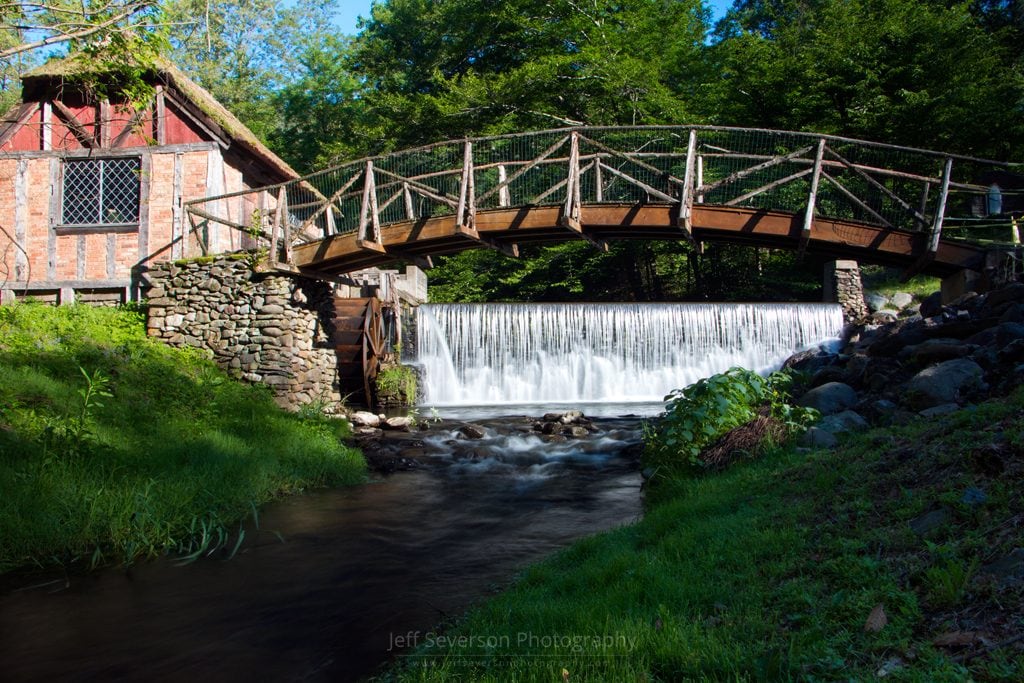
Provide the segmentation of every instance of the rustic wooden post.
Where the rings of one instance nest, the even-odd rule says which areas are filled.
[[[579,160],[579,135],[575,131],[571,133],[566,192],[566,198],[563,210],[563,223],[571,229],[577,232],[582,232],[581,217],[580,165]]]
[[[406,216],[407,220],[411,221],[415,219],[415,211],[409,184],[408,182],[403,182],[402,184]]]
[[[460,196],[456,213],[456,223],[459,228],[473,228],[475,221],[475,186],[472,151],[472,143],[467,140],[464,146],[464,155],[462,172],[460,184]]]
[[[500,188],[499,193],[499,207],[507,207],[511,205],[510,191],[506,183],[507,181],[507,172],[504,164],[498,164],[498,180]]]
[[[110,148],[112,138],[111,134],[112,120],[111,106],[108,98],[104,98],[100,101],[99,110],[99,142],[101,148]]]
[[[951,181],[952,157],[947,157],[944,166],[940,187],[940,193],[926,244],[914,262],[901,276],[901,281],[905,281],[922,270],[936,257],[941,236],[949,187]],[[944,294],[946,288],[944,283]]]
[[[157,145],[166,145],[166,122],[167,118],[166,109],[166,100],[163,86],[157,84],[155,96],[155,118],[153,125],[155,129]]]
[[[680,201],[678,224],[688,239],[693,240],[691,211],[692,207],[692,196],[695,173],[695,163],[697,139],[696,129],[691,129],[689,133],[686,163],[683,186]]]
[[[357,235],[357,244],[363,248],[373,244],[370,248],[382,248],[375,182],[375,174],[372,160],[368,160],[366,166],[359,227]]]
[[[952,157],[947,157],[944,168],[938,202],[935,214],[933,220],[932,229],[928,240],[927,253],[932,258],[937,252],[943,226],[945,209],[948,197],[948,192],[951,179],[952,164],[953,160]]]
[[[930,183],[926,181],[923,185],[921,196],[919,212],[921,215],[925,215],[927,211],[927,206],[929,198],[930,190]]]
[[[602,167],[600,159],[600,155],[596,155],[594,162],[595,188],[595,201],[599,203],[604,202],[603,193],[603,178]]]
[[[291,221],[287,212],[284,215],[283,231],[282,231],[284,259],[286,263],[291,264],[292,262],[291,235]]]
[[[324,231],[324,238],[336,233],[336,224],[333,211],[334,207],[333,201],[327,205],[326,214],[326,221]]]
[[[703,155],[697,155],[696,160],[696,186],[698,189],[703,186],[704,168],[703,159]],[[698,193],[695,201],[700,204],[704,203],[704,193]]]
[[[52,105],[48,102],[43,102],[41,106],[42,108],[42,129],[41,133],[42,139],[42,149],[47,151],[52,149],[52,136],[53,122]]]
[[[799,239],[798,258],[802,258],[809,242],[813,225],[814,219],[817,192],[821,175],[821,170],[826,141],[823,137],[818,144],[814,163],[810,187],[802,231]]]
[[[269,262],[272,267],[278,263],[278,243],[280,232],[282,217],[287,199],[286,186],[281,186],[278,191],[271,230],[271,236],[269,254]]]

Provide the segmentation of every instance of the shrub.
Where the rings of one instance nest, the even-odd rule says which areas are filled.
[[[734,367],[727,371],[701,380],[683,389],[677,389],[666,396],[667,406],[656,427],[645,435],[645,464],[656,471],[675,470],[680,468],[703,469],[707,466],[701,458],[702,451],[728,432],[757,418],[759,409],[767,407],[766,414],[782,424],[787,433],[800,431],[817,418],[816,410],[792,406],[788,401],[792,378],[786,372],[776,372],[766,377],[742,368]]]
[[[417,392],[417,377],[413,368],[405,365],[396,364],[383,367],[376,378],[376,384],[378,401],[385,405],[415,405]]]

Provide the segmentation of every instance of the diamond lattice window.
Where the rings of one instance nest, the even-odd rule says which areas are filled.
[[[66,226],[129,226],[138,224],[140,199],[140,158],[135,157],[108,159],[69,159],[64,162],[62,224]]]

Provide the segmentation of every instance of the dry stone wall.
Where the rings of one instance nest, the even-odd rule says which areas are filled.
[[[332,344],[334,311],[332,290],[326,283],[303,278],[256,273],[246,258],[237,254],[219,257],[209,262],[157,263],[148,272],[148,288],[143,291],[148,300],[147,333],[173,346],[188,346],[207,350],[219,366],[249,382],[264,384],[272,389],[279,404],[293,409],[318,399],[337,405],[340,399],[336,356]]]
[[[839,303],[843,307],[844,321],[853,322],[862,318],[868,314],[868,307],[865,300],[858,262],[849,260],[839,260],[828,264],[825,269],[823,301]]]

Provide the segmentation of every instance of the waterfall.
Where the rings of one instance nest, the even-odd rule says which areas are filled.
[[[417,362],[423,369],[422,402],[428,405],[487,405],[513,403],[661,402],[666,393],[736,365],[765,373],[776,368],[793,352],[837,338],[843,326],[842,310],[838,304],[623,304],[430,304],[419,306],[417,324]]]

